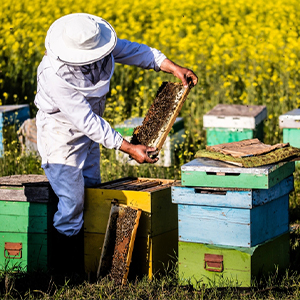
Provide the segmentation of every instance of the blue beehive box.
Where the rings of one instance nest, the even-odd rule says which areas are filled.
[[[252,247],[289,231],[289,193],[294,189],[294,183],[293,176],[288,176],[269,189],[240,189],[197,187],[172,186],[172,202],[178,205],[179,233],[179,241],[239,247]]]
[[[2,156],[4,151],[3,140],[3,127],[15,124],[17,128],[26,120],[30,117],[29,105],[27,104],[23,104],[25,105],[4,105],[0,106],[0,157]]]

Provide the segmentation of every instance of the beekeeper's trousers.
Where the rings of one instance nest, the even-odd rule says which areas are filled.
[[[58,232],[70,236],[78,234],[83,224],[84,188],[93,186],[100,183],[100,153],[99,144],[94,142],[80,132],[68,122],[63,122],[52,117],[52,116],[39,111],[36,118],[37,130],[37,146],[42,159],[42,166],[49,181],[55,193],[59,197],[58,209],[54,216],[53,223]]]

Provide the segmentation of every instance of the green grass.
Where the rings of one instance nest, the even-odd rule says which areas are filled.
[[[146,277],[130,282],[125,286],[116,286],[113,281],[106,278],[93,282],[80,278],[56,278],[44,273],[25,273],[13,271],[0,272],[0,295],[1,299],[144,299],[154,300],[167,299],[274,299],[299,299],[300,295],[300,277],[299,273],[293,270],[287,271],[283,274],[274,273],[253,283],[253,286],[247,288],[230,286],[221,288],[217,287],[212,287],[208,288],[200,285],[196,288],[187,283],[182,284],[179,282],[175,266],[172,270],[159,278],[154,277],[151,281]]]

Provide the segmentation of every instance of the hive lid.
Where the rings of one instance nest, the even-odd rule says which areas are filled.
[[[287,113],[280,116],[279,117],[279,124],[280,128],[300,128],[300,110],[299,108],[288,112]]]
[[[225,174],[227,173],[232,174],[236,173],[237,174],[251,174],[260,175],[269,174],[278,169],[278,168],[283,165],[287,162],[282,162],[275,164],[268,165],[252,168],[247,168],[236,166],[231,164],[216,160],[205,158],[197,158],[181,166],[181,170],[186,172],[191,171],[205,172],[208,173]]]
[[[103,183],[99,184],[96,188],[103,189],[116,190],[120,190],[124,191],[126,190],[130,191],[151,192],[163,189],[168,188],[174,183],[174,180],[159,179],[151,178],[126,177]]]
[[[57,198],[53,191],[47,178],[45,175],[27,174],[29,175],[16,175],[0,177],[0,200],[9,201],[19,201],[38,202],[42,202],[57,201]]]
[[[240,105],[222,104],[218,104],[210,111],[203,116],[203,124],[204,128],[232,128],[253,129],[264,120],[267,116],[267,111],[266,106],[262,105]]]

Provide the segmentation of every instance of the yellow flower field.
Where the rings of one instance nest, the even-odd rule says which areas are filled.
[[[203,144],[202,115],[219,103],[251,104],[268,105],[268,119],[265,124],[266,141],[271,143],[280,141],[281,135],[278,125],[278,115],[300,106],[300,7],[299,0],[208,0],[164,1],[132,0],[82,1],[11,0],[1,2],[0,33],[0,97],[2,104],[19,102],[32,104],[36,86],[36,69],[44,52],[44,39],[48,28],[53,21],[63,15],[76,12],[85,12],[98,15],[109,21],[115,27],[118,37],[148,44],[161,50],[171,59],[180,64],[193,69],[199,77],[199,85],[193,89],[182,111],[189,141],[196,148]],[[145,113],[154,97],[157,89],[163,80],[175,80],[171,75],[142,70],[131,67],[117,66],[106,110],[106,118],[114,124],[132,116],[141,116]]]

